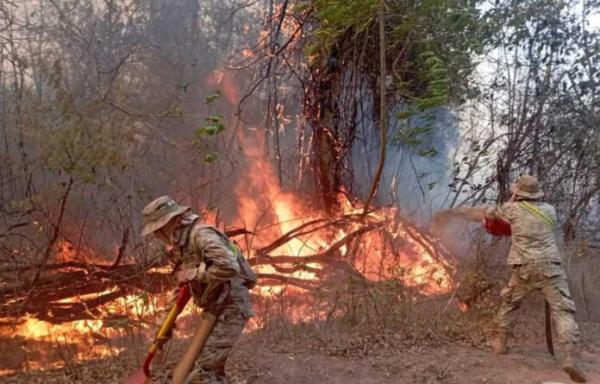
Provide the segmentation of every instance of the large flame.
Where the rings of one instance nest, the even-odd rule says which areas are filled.
[[[143,292],[123,295],[95,309],[94,313],[88,311],[89,319],[70,321],[57,324],[52,322],[41,320],[30,315],[26,315],[18,319],[0,318],[0,324],[11,324],[0,326],[0,338],[19,346],[19,350],[32,351],[36,359],[28,359],[20,364],[13,361],[10,368],[0,367],[0,376],[13,374],[21,369],[34,370],[44,370],[65,366],[65,360],[80,361],[118,356],[126,347],[114,341],[137,334],[149,338],[153,335],[166,313],[172,302],[171,294],[167,294],[151,296]],[[85,261],[102,265],[104,258],[86,247],[77,247],[67,241],[58,241],[55,246],[54,259],[58,262]],[[82,294],[55,301],[56,304],[80,303],[114,293],[119,289],[114,286],[101,292]],[[194,313],[196,306],[188,305],[180,315],[180,322]],[[156,267],[151,270],[157,272],[171,272],[164,267]]]
[[[306,256],[317,254],[361,227],[367,221],[383,223],[380,231],[374,230],[362,235],[358,244],[350,251],[345,245],[340,248],[338,257],[343,260],[351,261],[353,266],[368,279],[375,280],[394,278],[401,278],[406,285],[419,287],[422,292],[430,294],[446,292],[452,287],[452,280],[446,264],[432,255],[433,248],[422,234],[397,219],[399,212],[394,207],[372,211],[366,215],[366,219],[352,223],[343,228],[324,228],[309,235],[296,237],[273,251],[273,255]],[[254,250],[271,242],[301,225],[324,217],[323,213],[312,209],[304,200],[294,193],[282,190],[274,168],[262,149],[260,135],[250,139],[247,135],[241,138],[248,162],[251,166],[236,186],[235,190],[239,204],[238,211],[241,222],[236,223],[251,229],[257,235],[252,241],[252,248],[247,250],[251,259],[254,255]],[[338,198],[342,211],[340,215],[360,215],[363,210],[362,204],[351,204],[345,194],[340,194]],[[295,278],[306,280],[317,279],[315,273],[304,270],[297,270],[290,275]],[[260,265],[257,269],[262,273],[279,274],[271,265]],[[261,289],[261,294],[279,293],[284,285],[277,288]],[[306,266],[315,270],[322,269],[318,263],[311,263]],[[400,243],[396,249],[391,249],[390,244]],[[392,236],[386,240],[384,232]]]

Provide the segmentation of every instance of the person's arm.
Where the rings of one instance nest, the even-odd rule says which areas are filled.
[[[511,203],[509,202],[499,206],[489,207],[484,210],[484,217],[482,221],[483,227],[485,228],[486,232],[494,236],[511,236],[512,234],[510,215]]]
[[[214,230],[209,227],[195,229],[191,236],[190,241],[193,249],[202,254],[206,267],[205,271],[198,273],[195,278],[205,283],[220,283],[225,282],[239,275],[240,270],[236,255],[231,250],[225,239]]]
[[[510,211],[512,206],[512,202],[508,202],[499,206],[495,206],[487,207],[484,211],[484,217],[490,219],[501,219],[510,222]]]

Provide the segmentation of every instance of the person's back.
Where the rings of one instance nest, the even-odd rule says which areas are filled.
[[[189,259],[193,263],[195,258],[199,257],[204,253],[214,251],[214,244],[223,243],[235,256],[235,261],[238,265],[239,271],[235,276],[227,279],[228,284],[227,289],[229,290],[221,303],[218,303],[220,291],[216,291],[207,297],[205,302],[200,302],[203,293],[207,288],[206,282],[195,281],[191,284],[196,304],[208,311],[215,311],[216,307],[227,307],[232,306],[241,311],[245,318],[249,318],[255,315],[251,305],[249,291],[256,283],[256,276],[249,266],[243,269],[243,263],[247,263],[239,253],[237,247],[231,243],[230,239],[223,233],[214,227],[199,223],[195,223],[190,230],[189,239],[186,243],[184,252],[189,255],[183,257]],[[212,263],[216,262],[219,263],[220,259],[213,258]],[[209,263],[207,263],[207,269],[211,269]],[[213,267],[219,268],[218,264]]]
[[[511,248],[507,263],[511,265],[518,265],[545,262],[561,263],[560,251],[557,246],[554,229],[556,221],[556,212],[553,206],[544,202],[532,200],[518,200],[504,203],[501,207],[486,210],[486,216],[502,219],[510,223],[512,238]]]

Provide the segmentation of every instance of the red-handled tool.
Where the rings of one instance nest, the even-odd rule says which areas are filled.
[[[151,363],[158,350],[168,341],[170,332],[175,324],[175,320],[185,307],[191,296],[189,284],[182,284],[179,288],[177,297],[175,302],[171,308],[165,320],[161,326],[144,360],[143,366],[125,380],[123,384],[151,384],[151,374],[150,367]]]
[[[494,236],[511,236],[512,231],[511,230],[510,223],[502,219],[498,218],[494,218],[484,217],[484,227],[488,233]]]

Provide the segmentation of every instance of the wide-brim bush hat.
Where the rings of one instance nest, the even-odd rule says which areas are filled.
[[[145,236],[154,232],[165,226],[171,219],[188,211],[190,208],[185,206],[181,206],[169,196],[161,196],[148,204],[143,210],[143,226],[140,235]]]
[[[512,184],[510,190],[515,194],[522,197],[536,199],[544,196],[544,193],[540,186],[539,181],[534,177],[530,175],[524,175],[518,178],[516,182]]]

